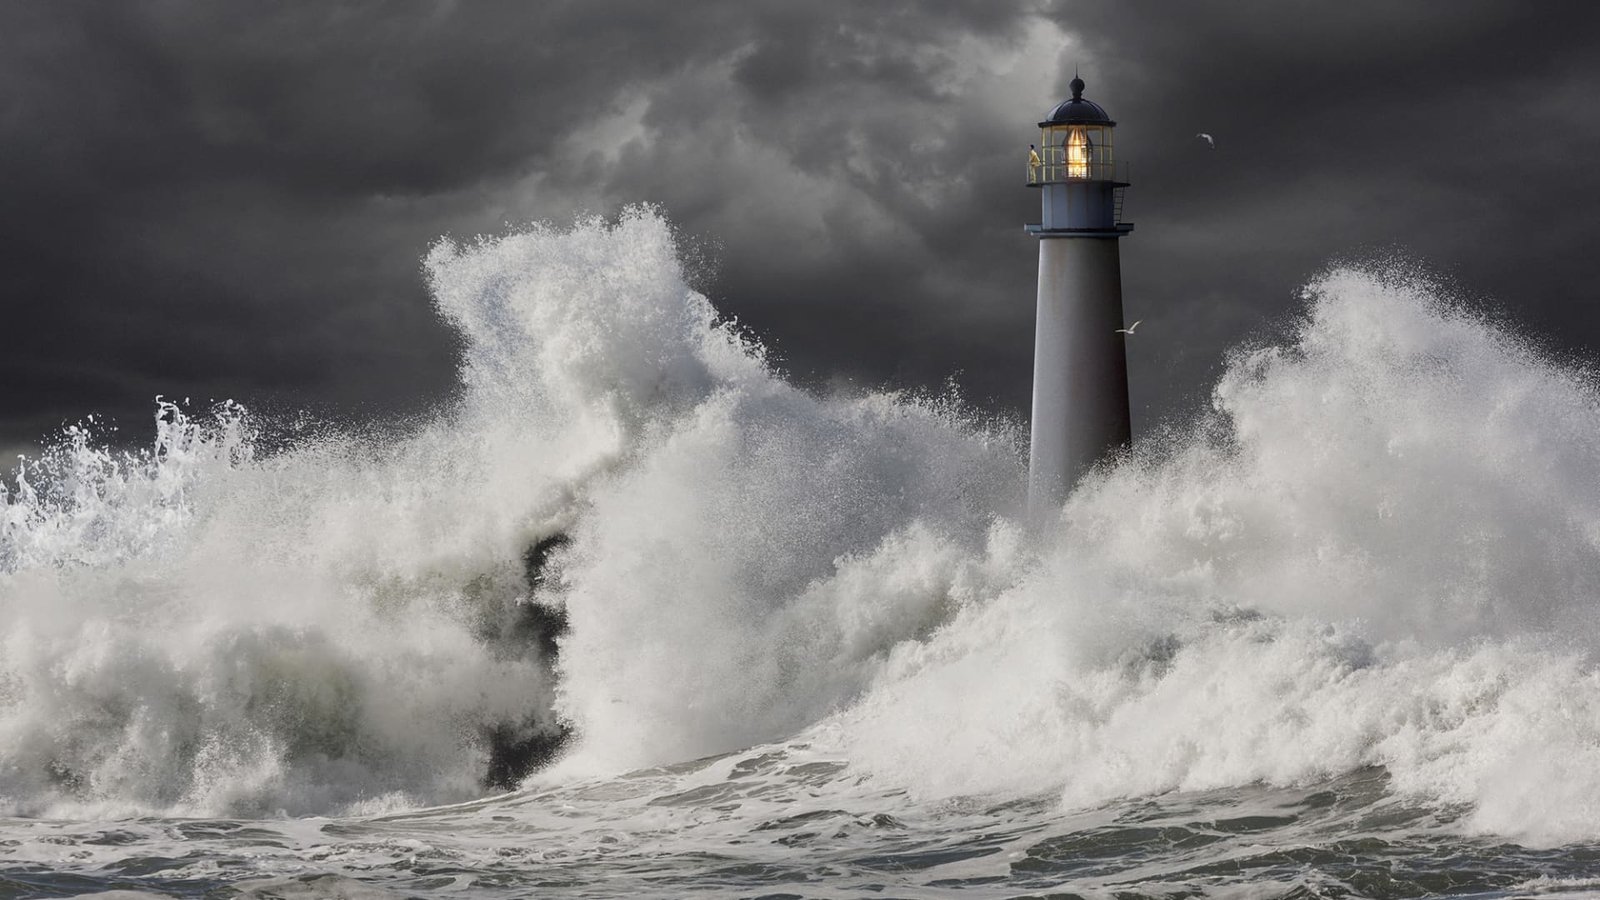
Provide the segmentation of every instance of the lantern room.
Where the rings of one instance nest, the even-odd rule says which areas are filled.
[[[1058,104],[1040,125],[1040,141],[1028,163],[1028,185],[1042,190],[1042,223],[1029,229],[1033,233],[1127,233],[1132,227],[1121,222],[1123,193],[1128,183],[1116,179],[1113,132],[1116,124],[1100,105],[1083,97],[1085,82],[1076,76],[1070,84],[1072,97]]]
[[[1072,78],[1072,98],[1059,102],[1048,118],[1038,124],[1038,166],[1030,165],[1026,182],[1030,184],[1060,184],[1066,181],[1115,181],[1115,160],[1112,154],[1112,131],[1117,125],[1097,102],[1083,98],[1083,78]]]
[[[1075,181],[1114,181],[1114,153],[1113,134],[1115,123],[1100,105],[1081,96],[1086,83],[1076,76],[1071,83],[1072,97],[1058,104],[1044,122],[1038,123],[1041,130],[1038,152],[1041,162],[1040,166],[1030,166],[1029,185],[1037,185]]]

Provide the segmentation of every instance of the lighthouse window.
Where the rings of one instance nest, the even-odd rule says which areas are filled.
[[[1030,172],[1030,183],[1056,183],[1071,180],[1111,180],[1115,178],[1112,151],[1112,128],[1104,125],[1063,125],[1046,125],[1041,134],[1039,149],[1042,165],[1034,172]]]

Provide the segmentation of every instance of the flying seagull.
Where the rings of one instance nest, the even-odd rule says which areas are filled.
[[[1134,323],[1126,328],[1122,328],[1116,329],[1115,333],[1123,333],[1129,335],[1134,335],[1135,330],[1142,321],[1137,319]]]
[[[1212,136],[1208,133],[1197,133],[1195,137],[1198,139],[1202,139],[1206,141],[1211,149],[1215,150],[1215,142]]]

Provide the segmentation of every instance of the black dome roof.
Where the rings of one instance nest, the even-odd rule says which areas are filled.
[[[1072,97],[1059,103],[1040,126],[1066,124],[1084,124],[1115,125],[1106,112],[1099,104],[1083,98],[1082,94],[1085,84],[1081,78],[1075,77],[1071,83]]]

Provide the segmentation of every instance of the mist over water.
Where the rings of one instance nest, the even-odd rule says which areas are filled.
[[[1548,362],[1521,340],[1449,301],[1426,277],[1392,268],[1335,268],[1310,284],[1287,339],[1234,352],[1205,412],[1098,471],[1037,534],[1019,524],[1025,465],[1016,426],[976,415],[951,396],[817,395],[788,386],[758,346],[687,286],[669,222],[647,207],[621,217],[432,248],[426,266],[441,314],[467,341],[460,401],[398,439],[318,432],[273,453],[258,451],[249,414],[232,404],[199,413],[162,402],[150,451],[115,453],[78,428],[9,479],[0,526],[0,805],[11,816],[356,816],[485,797],[507,765],[539,792],[746,748],[828,762],[822,793],[890,792],[917,810],[1049,796],[1051,816],[1175,792],[1302,787],[1381,770],[1383,797],[1444,811],[1447,827],[1537,845],[1600,840],[1600,630],[1600,395],[1588,373]],[[558,748],[550,766],[506,762],[507,746]],[[530,572],[528,549],[561,534],[546,558]]]

